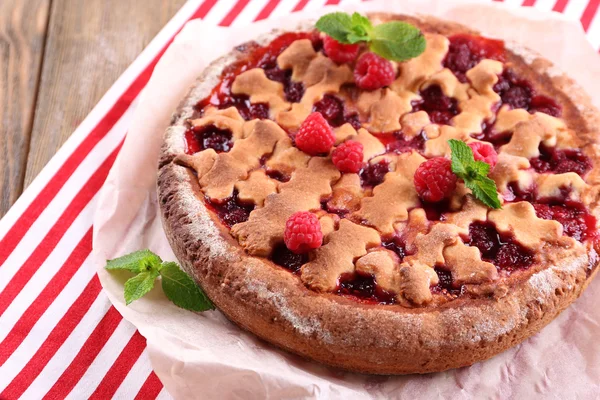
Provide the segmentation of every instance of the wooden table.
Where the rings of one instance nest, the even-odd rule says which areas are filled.
[[[95,105],[106,91],[183,4],[184,0],[0,0],[0,153],[2,157],[0,164],[0,218],[5,213]]]

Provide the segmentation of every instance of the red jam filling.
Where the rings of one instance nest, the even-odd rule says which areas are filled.
[[[376,284],[374,277],[370,275],[362,275],[358,274],[352,274],[342,275],[340,278],[337,294],[344,295],[366,303],[395,304],[395,295],[384,290]]]
[[[494,87],[494,91],[501,97],[501,103],[509,105],[512,109],[521,108],[527,110],[531,113],[542,112],[555,117],[560,117],[562,113],[562,107],[552,99],[546,96],[535,94],[535,90],[530,82],[517,77],[512,70],[506,69],[499,77],[497,82]]]
[[[480,140],[490,142],[494,147],[497,152],[499,152],[501,146],[508,144],[513,134],[505,133],[497,133],[494,128],[494,121],[484,121],[482,125],[482,133],[472,134],[471,133],[471,137]]]
[[[222,130],[212,125],[200,127],[194,127],[187,130],[185,134],[186,142],[186,154],[193,154],[209,148],[214,150],[218,153],[229,151],[233,145],[232,140],[232,132],[228,130]]]
[[[361,179],[361,183],[363,187],[373,187],[378,185],[384,181],[385,174],[389,172],[389,163],[384,160],[377,163],[371,164],[369,163],[364,166],[359,173]]]
[[[421,208],[423,208],[425,212],[427,220],[432,221],[445,221],[445,213],[450,210],[450,201],[447,199],[445,199],[437,203],[421,202]]]
[[[531,165],[536,172],[543,173],[551,172],[556,174],[560,174],[570,172],[574,172],[583,177],[593,167],[590,159],[578,149],[573,149],[561,150],[540,145],[540,156],[531,160]]]
[[[596,236],[596,218],[588,213],[584,206],[580,203],[571,201],[565,201],[558,204],[534,204],[537,216],[544,219],[557,221],[563,225],[564,234],[565,234],[579,241],[582,241],[588,238],[592,238]]]
[[[221,203],[209,200],[207,202],[209,206],[217,215],[223,224],[230,228],[234,225],[246,221],[249,217],[250,212],[254,209],[254,204],[247,205],[240,202],[236,191],[232,196]]]
[[[411,139],[405,138],[401,131],[392,131],[394,132],[378,133],[374,133],[373,135],[378,138],[381,143],[385,145],[387,152],[393,152],[399,154],[414,151],[412,150],[423,151],[425,143],[425,138],[423,134],[418,135]]]
[[[315,112],[320,112],[332,127],[338,127],[346,123],[350,123],[355,129],[360,129],[362,125],[361,124],[356,113],[349,113],[345,111],[345,108],[341,100],[337,97],[326,93],[321,100],[314,104],[312,111]]]
[[[273,170],[267,170],[266,173],[267,176],[280,182],[285,182],[289,181],[290,177],[286,175],[279,171]]]
[[[447,295],[451,297],[456,297],[462,294],[465,288],[461,285],[456,285],[453,280],[451,273],[448,269],[442,266],[443,267],[435,267],[434,269],[438,276],[439,281],[437,285],[433,286],[431,289],[432,293]]]
[[[490,262],[496,266],[501,271],[506,271],[510,273],[516,270],[525,269],[529,267],[533,262],[534,258],[531,252],[518,243],[516,239],[510,235],[500,234],[492,223],[488,222],[473,222],[469,228],[469,236],[467,244],[477,247],[480,250],[483,260]]]
[[[429,115],[430,120],[434,123],[439,124],[449,124],[450,119],[459,113],[458,104],[457,100],[444,95],[441,89],[438,85],[433,85],[421,91],[420,93],[422,100],[413,104],[413,111],[426,111]]]
[[[322,43],[317,32],[285,33],[266,46],[251,44],[239,50],[248,51],[248,57],[225,68],[217,85],[208,96],[197,104],[196,109],[201,113],[208,104],[220,109],[235,106],[245,120],[270,118],[267,104],[251,104],[247,96],[231,94],[231,86],[236,76],[254,67],[264,68],[267,78],[283,83],[287,102],[300,102],[305,90],[303,83],[291,81],[291,71],[279,69],[276,62],[278,55],[296,40],[307,38],[311,40],[316,51],[321,51]],[[499,233],[491,222],[476,222],[470,225],[468,237],[463,238],[466,244],[478,247],[484,260],[493,263],[497,269],[508,274],[528,268],[533,262],[535,256],[512,236]],[[506,201],[528,201],[534,205],[538,217],[556,220],[563,225],[565,234],[580,241],[597,237],[596,221],[580,203],[536,198],[535,186],[523,191],[515,184],[510,184],[508,194],[504,194]],[[505,60],[504,42],[465,34],[451,36],[449,50],[443,62],[444,67],[449,68],[461,82],[467,82],[466,72],[483,59]],[[511,69],[505,69],[494,88],[502,100],[494,109],[495,113],[504,103],[512,108],[523,108],[532,113],[541,112],[557,117],[562,113],[561,106],[551,98],[537,94],[529,81],[519,78]],[[559,150],[541,145],[539,157],[531,160],[532,169],[541,173],[557,173],[574,172],[583,177],[592,167],[591,160],[579,150]],[[373,276],[356,273],[340,277],[338,294],[367,303],[395,303],[395,297],[378,286]],[[439,124],[450,124],[450,120],[460,112],[456,99],[445,96],[439,86],[435,85],[420,91],[422,100],[413,103],[413,111],[426,111],[433,122]],[[232,132],[210,126],[201,128],[191,128],[186,133],[187,153],[191,154],[210,148],[218,152],[228,152],[232,146]],[[356,130],[362,127],[358,114],[347,109],[339,97],[328,94],[313,106],[313,111],[319,111],[334,128],[349,122]],[[235,194],[222,203],[207,201],[208,205],[228,227],[247,220],[254,206],[241,203]],[[422,152],[426,138],[422,134],[408,141],[400,131],[374,134],[385,145],[387,152],[402,153],[414,150]],[[276,264],[296,274],[309,259],[307,254],[295,254],[280,243],[269,258]],[[370,189],[382,183],[385,175],[390,170],[387,160],[373,164],[367,163],[359,173],[363,188]],[[464,287],[455,284],[450,271],[444,266],[436,266],[439,283],[431,288],[432,292],[455,298],[464,293]],[[482,125],[483,133],[472,136],[477,139],[489,141],[498,149],[510,141],[511,135],[493,132],[493,118]],[[450,204],[446,201],[436,204],[422,204],[429,221],[443,221]],[[392,251],[402,260],[407,254],[404,242],[399,236],[382,241],[382,247]],[[285,183],[290,177],[275,171],[266,170],[267,176]],[[347,213],[329,209],[325,201],[322,208],[343,218]]]
[[[535,202],[536,194],[536,190],[535,186],[530,187],[526,189],[521,189],[517,182],[512,182],[507,185],[508,190],[506,194],[505,192],[503,195],[504,200],[508,202],[512,202],[527,201],[531,203]]]
[[[298,273],[302,265],[308,262],[308,254],[298,254],[294,253],[287,248],[284,243],[280,243],[274,250],[271,256],[271,260],[276,264],[294,273]]]
[[[457,77],[463,83],[467,82],[466,72],[484,59],[492,59],[504,62],[505,58],[505,53],[504,42],[500,40],[495,40],[473,35],[465,34],[459,34],[449,37],[450,44],[448,52],[443,62],[443,66],[450,69]]]
[[[399,258],[401,262],[407,254],[406,247],[405,249],[405,244],[400,237],[394,237],[390,239],[382,242],[382,246],[388,250],[393,251]]]

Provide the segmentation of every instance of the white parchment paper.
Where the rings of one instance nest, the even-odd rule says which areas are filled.
[[[302,13],[241,28],[222,28],[207,26],[198,20],[188,23],[159,62],[144,92],[123,147],[102,189],[94,222],[94,254],[101,283],[117,310],[145,336],[153,368],[169,392],[176,398],[230,399],[237,398],[451,398],[455,400],[471,398],[600,398],[600,308],[593,302],[600,297],[600,281],[593,282],[581,298],[540,333],[521,344],[489,360],[466,368],[421,376],[386,377],[351,374],[328,368],[281,351],[234,326],[218,311],[196,314],[179,309],[165,298],[159,286],[142,299],[126,307],[123,298],[123,284],[129,274],[107,273],[103,268],[106,260],[143,248],[150,248],[166,260],[175,260],[161,226],[155,190],[157,157],[164,132],[171,114],[194,80],[209,62],[226,52],[233,46],[275,27],[294,26],[297,21],[332,11],[335,7],[325,7],[317,13]],[[478,2],[434,0],[404,0],[399,2],[377,1],[342,7],[348,10],[430,14],[469,25],[489,36],[519,42],[539,52],[573,77],[592,95],[595,105],[600,107],[600,58],[587,43],[579,23],[566,20],[562,15],[529,9],[510,9],[497,5]]]

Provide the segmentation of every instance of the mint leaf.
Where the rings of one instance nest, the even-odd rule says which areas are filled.
[[[110,270],[127,270],[137,274],[137,275],[127,280],[124,286],[124,296],[127,305],[148,293],[154,286],[154,282],[158,276],[162,276],[162,287],[165,294],[174,304],[182,308],[193,311],[203,311],[215,308],[202,291],[188,275],[183,272],[175,262],[162,262],[161,258],[149,250],[141,250],[112,260],[108,260],[105,269]]]
[[[470,189],[475,197],[489,207],[496,209],[501,208],[501,204],[499,199],[495,182],[486,176],[490,173],[490,165],[482,161],[475,161],[472,150],[465,142],[459,140],[451,139],[447,141],[451,150],[451,171],[464,181],[466,187]]]
[[[325,33],[334,39],[341,43],[345,43],[346,44],[351,43],[348,38],[349,35],[354,33],[352,29],[353,25],[351,16],[349,14],[342,12],[335,12],[322,16],[316,23],[316,28],[320,31]]]
[[[490,170],[490,165],[485,162],[481,161],[476,161],[472,164],[471,165],[470,170],[473,173],[477,175],[487,176],[489,174]]]
[[[501,208],[501,204],[499,199],[495,182],[491,179],[485,176],[478,175],[475,179],[465,180],[466,187],[472,190],[474,196],[485,204],[489,207],[496,209]]]
[[[414,26],[405,22],[397,21],[393,21],[384,24],[376,25],[373,29],[370,36],[371,37],[370,50],[387,59],[397,61],[405,61],[415,57],[424,52],[426,45],[425,38],[421,31]]]
[[[111,260],[107,260],[107,264],[105,268],[108,270],[127,270],[136,273],[158,268],[162,262],[160,257],[149,250],[142,250]]]
[[[369,41],[369,34],[373,27],[370,21],[365,17],[356,12],[352,14],[351,19],[352,26],[351,28],[352,32],[346,37],[350,43],[356,43],[362,41]]]
[[[468,166],[475,162],[471,148],[465,143],[461,141],[454,139],[449,139],[448,143],[451,150],[451,159],[452,163],[451,166],[452,170],[459,178],[463,178],[467,175],[468,171]]]
[[[127,305],[143,296],[153,288],[155,279],[159,276],[159,272],[153,269],[153,270],[141,272],[137,275],[131,278],[125,282],[124,289],[124,296]]]
[[[184,272],[183,272],[175,262],[164,262],[160,269],[160,274],[162,278],[162,287],[165,294],[175,305],[190,311],[204,311],[215,308],[208,298],[194,281]]]
[[[369,47],[371,51],[387,59],[395,61],[405,61],[421,54],[425,50],[426,44],[425,37],[419,29],[409,23],[398,21],[389,22],[375,26],[364,16],[356,12],[351,15],[341,12],[334,12],[323,16],[316,22],[316,28],[341,43],[348,44],[363,42],[370,43]]]

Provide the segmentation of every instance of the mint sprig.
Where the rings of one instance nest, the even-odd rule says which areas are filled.
[[[465,142],[459,140],[451,139],[448,141],[451,151],[451,167],[454,174],[464,181],[466,187],[472,190],[473,195],[487,206],[491,208],[497,209],[501,208],[501,203],[499,199],[495,182],[487,176],[490,171],[490,165],[482,161],[475,161],[472,150]]]
[[[373,26],[369,19],[356,12],[352,15],[342,12],[334,12],[323,16],[316,22],[316,28],[341,43],[350,44],[365,42],[369,45],[371,51],[387,59],[401,62],[418,56],[425,50],[426,42],[422,32],[414,26],[408,23],[400,21],[393,21]]]
[[[125,282],[124,289],[124,297],[127,305],[142,297],[152,289],[157,278],[161,277],[163,291],[169,300],[179,307],[192,311],[204,311],[215,308],[214,306],[198,285],[174,262],[163,262],[159,256],[149,250],[142,250],[111,260],[107,260],[106,270],[126,270],[137,274]]]

